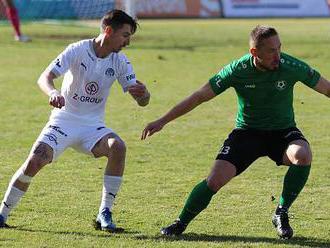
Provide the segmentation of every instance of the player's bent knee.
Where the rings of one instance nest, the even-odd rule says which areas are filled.
[[[120,139],[116,138],[117,139],[112,138],[108,140],[109,148],[110,148],[110,152],[116,154],[125,155],[126,153],[126,145],[124,141]]]
[[[296,165],[310,165],[312,161],[309,157],[299,157],[298,159],[297,157],[294,163]]]
[[[303,147],[299,149],[298,149],[293,156],[293,160],[292,163],[296,165],[310,165],[312,161],[312,155],[310,149]]]
[[[47,164],[51,162],[53,158],[53,150],[48,144],[44,143],[39,143],[34,149],[31,154],[29,160],[33,161],[33,163],[39,163],[43,165]]]
[[[40,170],[43,166],[51,162],[52,158],[52,150],[50,151],[47,149],[40,148],[40,146],[38,146],[33,152],[33,153],[27,160],[25,164],[24,173],[26,175],[34,177]]]
[[[289,146],[287,150],[283,160],[284,164],[291,165],[310,165],[312,161],[312,153],[309,145],[306,141],[300,140],[296,140],[298,141],[293,141]]]
[[[97,144],[93,147],[92,152],[95,158],[98,158],[104,156],[111,158],[110,157],[115,155],[116,156],[125,156],[126,152],[126,146],[124,141],[123,141],[117,136],[114,137],[109,135],[109,136],[104,137],[96,143]]]

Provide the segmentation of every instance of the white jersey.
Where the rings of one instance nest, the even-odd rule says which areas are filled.
[[[56,108],[53,109],[50,119],[55,120],[65,120],[74,121],[85,124],[104,123],[105,104],[110,92],[110,88],[116,79],[117,79],[125,93],[128,87],[136,83],[135,74],[131,65],[124,54],[120,53],[112,53],[104,58],[98,58],[95,54],[93,47],[93,40],[89,39],[70,44],[47,68],[58,76],[65,74],[62,84],[61,93],[65,99],[65,106],[60,109]]]

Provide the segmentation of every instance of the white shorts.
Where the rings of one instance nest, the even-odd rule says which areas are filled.
[[[89,155],[93,155],[91,151],[95,145],[101,138],[110,133],[114,133],[112,129],[108,128],[104,125],[100,124],[93,126],[89,125],[77,124],[77,122],[73,122],[54,120],[50,120],[44,127],[36,141],[34,146],[41,142],[45,143],[52,147],[53,151],[53,162],[63,153],[66,148],[71,147],[78,151]]]

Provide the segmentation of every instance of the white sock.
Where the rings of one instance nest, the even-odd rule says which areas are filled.
[[[122,177],[116,176],[114,176],[104,175],[104,179],[102,197],[101,202],[99,210],[99,214],[104,208],[109,208],[110,212],[111,211],[115,198],[119,190],[120,186],[122,182]]]
[[[20,190],[12,185],[11,183],[10,185],[9,185],[4,198],[0,206],[0,216],[1,214],[4,218],[6,220],[10,212],[17,204],[24,194],[25,192]]]

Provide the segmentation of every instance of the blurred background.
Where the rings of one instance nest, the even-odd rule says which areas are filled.
[[[15,0],[14,2],[18,10],[21,20],[28,20],[53,19],[92,19],[101,17],[108,10],[114,8],[124,9],[132,15],[141,18],[221,18],[260,17],[330,17],[330,12],[329,10],[330,0],[93,0]],[[0,0],[0,20],[6,17],[4,8]]]

